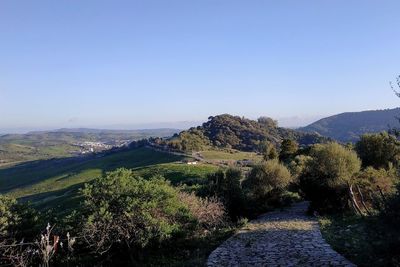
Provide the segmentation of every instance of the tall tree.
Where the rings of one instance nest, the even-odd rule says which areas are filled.
[[[296,155],[298,151],[299,146],[297,142],[293,140],[289,139],[284,139],[281,144],[281,148],[279,156],[279,159],[282,161],[287,161],[293,159]]]

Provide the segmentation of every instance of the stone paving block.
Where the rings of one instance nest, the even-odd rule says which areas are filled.
[[[307,201],[297,204],[286,210],[267,213],[252,221],[235,235],[226,241],[218,248],[211,253],[207,262],[207,267],[244,266],[269,266],[344,266],[353,267],[355,265],[333,250],[325,241],[322,237],[317,220],[306,215],[308,205]]]

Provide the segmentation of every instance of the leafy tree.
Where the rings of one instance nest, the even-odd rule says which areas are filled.
[[[191,131],[184,131],[179,134],[179,135],[174,137],[169,143],[170,146],[175,149],[185,151],[198,151],[202,150],[211,143],[209,141],[204,135],[202,132],[196,129],[192,129]]]
[[[389,164],[393,164],[398,165],[400,158],[400,143],[395,136],[391,135],[386,132],[376,134],[368,134],[361,136],[360,140],[356,144],[356,149],[358,154],[362,160],[363,166],[372,166],[376,168],[387,168]]]
[[[297,155],[299,156],[295,156],[293,160],[290,161],[287,165],[287,166],[290,171],[292,175],[295,179],[298,179],[300,175],[301,175],[305,168],[308,160],[313,159],[309,156],[303,155]]]
[[[223,202],[231,218],[235,220],[243,214],[243,209],[244,201],[243,194],[241,186],[242,173],[240,170],[231,168],[227,170],[220,170],[217,172],[208,176],[208,190],[210,195],[219,197]]]
[[[360,170],[361,162],[354,151],[349,150],[337,143],[332,142],[324,145],[315,145],[310,152],[311,159],[306,161],[306,165],[303,172],[300,177],[300,185],[307,198],[311,200],[312,208],[322,211],[340,210],[347,207],[347,189],[355,174]]]
[[[293,159],[296,155],[298,151],[299,147],[298,143],[296,141],[289,139],[284,139],[281,144],[281,148],[279,156],[279,159],[282,161],[287,161]]]
[[[132,171],[125,169],[119,169],[115,171],[107,173],[104,177],[98,178],[91,183],[86,185],[82,191],[85,200],[84,203],[86,218],[84,225],[84,232],[85,238],[90,246],[94,247],[96,251],[102,253],[107,251],[112,247],[119,244],[129,249],[131,254],[137,249],[143,248],[150,243],[157,243],[169,238],[172,234],[180,229],[180,223],[189,218],[188,210],[179,200],[178,191],[171,186],[167,181],[160,177],[155,177],[149,180],[145,180],[134,175]]]
[[[278,158],[278,153],[275,147],[271,142],[265,141],[260,144],[260,151],[262,154],[265,161],[274,159]]]
[[[258,123],[268,128],[277,128],[278,126],[278,122],[275,120],[269,117],[263,116],[257,119]]]
[[[283,165],[276,159],[267,161],[253,167],[248,176],[243,182],[243,188],[246,193],[247,197],[256,205],[259,210],[263,210],[269,207],[269,205],[279,204],[280,197],[287,187],[292,180],[292,177],[288,169]]]

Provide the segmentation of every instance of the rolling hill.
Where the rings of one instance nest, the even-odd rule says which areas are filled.
[[[10,167],[4,168],[0,168],[0,194],[6,194],[26,201],[30,201],[36,206],[42,208],[52,207],[60,211],[72,208],[78,199],[78,189],[85,183],[104,174],[105,172],[117,169],[122,167],[132,169],[139,175],[146,178],[156,175],[161,175],[175,184],[187,181],[190,183],[195,180],[204,178],[209,173],[215,171],[217,167],[208,164],[188,165],[181,162],[185,157],[156,151],[141,146],[140,148],[128,149],[121,151],[111,152],[105,155],[97,155],[82,157],[76,157],[57,159],[40,160],[36,161],[23,163]]]
[[[262,142],[267,141],[279,146],[283,139],[292,139],[298,141],[300,145],[307,145],[322,142],[327,139],[317,134],[302,132],[286,128],[278,127],[276,121],[267,117],[262,117],[257,120],[253,120],[242,117],[225,114],[214,116],[209,117],[208,121],[197,127],[194,127],[175,136],[166,143],[174,149],[186,151],[198,151],[206,149],[210,147],[218,149],[235,149],[241,151],[258,151]]]
[[[357,112],[347,112],[321,119],[305,127],[298,130],[310,133],[315,133],[343,142],[354,142],[358,140],[360,135],[367,133],[375,133],[385,131],[393,127],[398,127],[399,125],[398,117],[400,116],[400,108],[393,109],[376,110]]]
[[[78,190],[83,184],[112,170],[122,167],[132,169],[139,175],[146,177],[159,174],[163,176],[174,184],[182,182],[189,184],[196,184],[208,174],[215,171],[218,167],[214,165],[203,163],[195,165],[181,164],[185,158],[184,154],[173,154],[155,150],[141,146],[132,146],[123,148],[119,150],[81,156],[71,156],[70,149],[74,147],[75,142],[91,141],[106,142],[123,138],[134,140],[155,136],[167,136],[173,134],[174,129],[131,131],[118,131],[82,129],[62,129],[57,131],[47,132],[34,132],[23,135],[7,135],[0,137],[0,150],[13,153],[17,152],[24,156],[29,152],[33,154],[28,162],[20,162],[0,167],[0,193],[10,195],[16,198],[32,202],[37,206],[45,209],[51,207],[60,210],[67,210],[79,201]],[[253,158],[257,160],[257,154],[252,152],[257,150],[260,143],[266,140],[278,144],[285,138],[295,139],[305,145],[326,140],[315,134],[304,133],[289,129],[278,127],[273,119],[261,118],[257,121],[225,114],[209,118],[203,125],[175,135],[171,138],[161,139],[171,145],[178,141],[187,146],[194,142],[207,143],[202,155],[206,161],[236,160]],[[220,148],[230,148],[226,152]]]
[[[105,145],[97,150],[105,150],[111,147],[120,145],[145,138],[154,137],[166,137],[171,136],[180,131],[175,129],[114,130],[94,129],[78,128],[80,129],[62,129],[51,131],[30,132],[26,134],[8,134],[0,136],[0,165],[12,164],[34,160],[67,157],[77,155],[82,153],[82,148],[81,144],[85,142],[99,142]]]

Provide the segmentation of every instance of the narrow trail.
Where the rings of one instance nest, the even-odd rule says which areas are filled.
[[[245,227],[215,250],[210,255],[207,262],[207,267],[232,266],[356,266],[350,262],[331,248],[322,237],[317,220],[313,217],[307,216],[306,211],[308,206],[308,202],[301,202],[283,211],[276,211],[268,213],[251,222]]]

